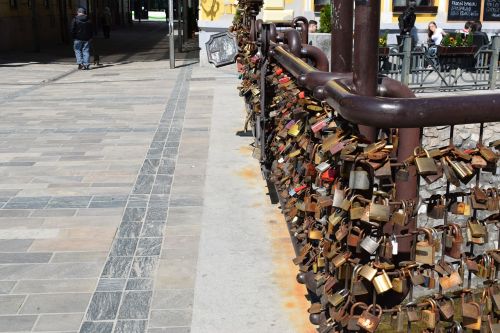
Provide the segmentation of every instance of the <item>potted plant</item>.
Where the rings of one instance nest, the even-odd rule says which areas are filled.
[[[461,34],[457,34],[456,37],[450,35],[446,35],[443,39],[442,43],[438,47],[438,55],[442,56],[443,55],[474,55],[476,51],[476,46],[472,45],[472,41],[473,39],[472,34],[468,34],[466,38],[463,38]]]
[[[378,42],[379,48],[379,52],[378,50],[379,56],[388,56],[389,54],[389,48],[387,45],[388,33],[387,31],[380,37],[379,38]]]

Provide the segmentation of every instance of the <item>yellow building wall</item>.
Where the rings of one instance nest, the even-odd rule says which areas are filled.
[[[201,20],[211,21],[215,21],[219,19],[224,13],[225,9],[225,2],[228,1],[220,0],[200,0],[200,8],[199,15]],[[233,4],[235,1],[231,0]]]

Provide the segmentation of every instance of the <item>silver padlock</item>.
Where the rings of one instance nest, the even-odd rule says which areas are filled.
[[[380,242],[381,241],[378,241],[369,236],[368,236],[361,241],[360,246],[362,248],[367,252],[370,254],[373,254],[378,249]]]
[[[370,179],[369,175],[367,171],[360,167],[356,167],[357,162],[355,162],[351,171],[350,170],[349,181],[349,188],[356,190],[368,190],[370,187]]]
[[[345,197],[345,190],[343,190],[335,188],[334,193],[332,206],[336,208],[340,208],[341,207]]]

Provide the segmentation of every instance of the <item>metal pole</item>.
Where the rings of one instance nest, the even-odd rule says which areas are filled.
[[[493,90],[496,89],[497,75],[499,57],[500,49],[500,36],[495,36],[493,37],[492,38],[492,48],[493,52],[490,61],[489,78],[489,82],[490,84],[489,89]]]
[[[183,38],[183,31],[182,26],[184,23],[181,24],[182,20],[182,15],[181,13],[182,9],[181,0],[177,0],[177,8],[178,32],[178,52],[180,53],[182,52]]]
[[[174,21],[173,0],[169,0],[169,50],[170,68],[173,69],[175,68],[175,45],[174,38],[175,40],[174,29]]]
[[[40,45],[38,27],[37,17],[36,6],[36,0],[30,0],[31,1],[32,21],[33,45],[35,53],[40,51]]]
[[[189,28],[189,24],[188,11],[189,7],[188,4],[188,0],[182,0],[183,8],[183,35],[184,41],[190,39]]]
[[[378,55],[378,45],[380,21],[380,0],[356,0],[355,15],[354,57],[353,80],[356,93],[362,96],[376,96],[378,84]],[[368,139],[373,142],[376,138],[376,128],[359,125],[360,132]]]
[[[352,71],[353,27],[353,1],[337,0],[332,0],[332,9],[333,13],[332,17],[331,50],[331,71],[336,72],[347,73]]]
[[[410,36],[406,35],[403,38],[403,59],[402,66],[401,81],[404,85],[408,85],[409,83],[410,75],[411,57],[412,41]]]

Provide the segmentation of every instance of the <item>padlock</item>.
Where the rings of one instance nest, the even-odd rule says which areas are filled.
[[[436,304],[434,300],[429,298],[429,299],[424,300],[424,303],[426,303],[430,304],[430,308],[421,311],[422,315],[422,321],[427,329],[435,329],[436,325],[438,321],[437,310]]]
[[[462,315],[464,327],[474,330],[481,330],[482,319],[481,314],[481,309],[480,305],[476,302],[472,301],[466,302],[465,299],[465,294],[462,294]]]
[[[392,284],[392,289],[397,292],[406,294],[407,288],[407,281],[405,276],[403,272],[401,270],[400,273],[397,277],[393,278],[391,282]]]
[[[380,247],[379,245],[379,257],[384,259],[388,261],[392,260],[393,254],[393,241],[389,238],[385,236],[384,236],[382,242]]]
[[[430,157],[428,152],[424,149],[421,147],[417,147],[414,149],[415,163],[418,172],[421,176],[436,175],[438,172],[436,164],[433,158]],[[426,157],[419,157],[419,156],[423,151],[426,155]]]
[[[417,270],[415,270],[410,273],[410,278],[413,285],[416,286],[422,285],[425,283],[425,279],[421,272]]]
[[[397,171],[396,170],[395,179],[397,181],[408,181],[409,177],[409,172],[407,163],[403,163],[403,166],[399,167]]]
[[[373,239],[371,236],[367,236],[361,241],[360,246],[363,249],[370,254],[374,254],[377,249],[378,249],[380,242],[380,240]]]
[[[455,172],[451,166],[447,161],[447,157],[442,157],[440,160],[441,164],[443,168],[443,171],[446,177],[448,182],[449,182],[455,186],[458,187],[460,186],[460,182]]]
[[[357,308],[365,309],[368,307],[365,303],[361,302],[357,302],[352,305],[350,311],[350,316],[347,327],[348,330],[356,332],[361,330],[360,326],[358,325],[358,321],[360,317],[360,315],[355,315]]]
[[[390,279],[385,270],[382,270],[382,273],[374,277],[373,281],[372,282],[374,286],[377,293],[378,294],[382,294],[391,289],[392,289],[392,284]]]
[[[498,155],[496,154],[490,149],[479,143],[477,145],[480,154],[487,162],[494,163],[497,161],[498,157]]]
[[[371,304],[365,311],[364,310],[357,322],[360,327],[370,333],[372,333],[376,331],[380,323],[383,311],[382,310],[381,306],[377,304],[375,305]],[[376,311],[375,314],[372,314],[371,311],[373,309]]]
[[[370,189],[370,186],[371,182],[369,172],[364,169],[363,168],[358,166],[358,162],[356,159],[349,174],[349,188],[355,190],[366,190]]]
[[[343,303],[346,299],[349,294],[349,291],[346,289],[342,289],[336,293],[328,296],[328,301],[333,307],[337,307]]]
[[[363,238],[364,234],[364,230],[363,230],[356,226],[355,226],[350,229],[349,234],[347,238],[347,245],[356,248],[360,243]]]
[[[347,189],[342,190],[342,189],[337,188],[337,185],[334,190],[333,201],[332,207],[339,208],[341,207],[343,202],[346,195]]]
[[[405,201],[402,201],[401,208],[400,208],[394,212],[393,213],[390,219],[390,222],[402,226],[406,225],[408,217],[408,214],[406,210],[406,205]]]
[[[460,285],[463,282],[459,272],[455,271],[448,276],[444,276],[440,277],[439,282],[443,290],[447,290],[455,287]]]
[[[341,241],[347,236],[349,232],[349,228],[347,224],[345,222],[344,224],[345,218],[340,225],[338,229],[335,233],[335,236],[336,240],[340,242]]]
[[[391,326],[396,332],[400,333],[404,332],[404,314],[400,305],[397,306],[397,311],[395,317],[396,318],[392,321],[391,322]],[[394,313],[392,316],[394,317]]]
[[[370,264],[366,264],[360,269],[359,274],[361,276],[367,280],[371,282],[377,273],[377,269],[372,266],[372,263],[368,263]]]
[[[483,157],[476,155],[472,157],[471,164],[473,168],[480,169],[484,168],[487,166],[487,162]]]
[[[354,195],[350,200],[350,208],[349,212],[351,221],[352,220],[360,220],[363,215],[365,210],[365,206],[361,200],[360,199],[364,198],[360,195]]]
[[[486,227],[477,220],[475,219],[470,219],[467,223],[469,230],[470,228],[471,236],[474,237],[484,237],[486,234]]]
[[[369,205],[369,220],[372,222],[388,222],[390,218],[390,213],[389,200],[387,199],[382,199],[383,203],[382,204],[377,202],[376,201],[377,196],[373,195],[372,201]]]
[[[406,305],[406,309],[409,323],[410,322],[416,322],[421,320],[417,311],[417,304],[414,302],[408,302]]]
[[[342,266],[347,260],[350,257],[351,253],[349,252],[342,252],[334,257],[332,260],[333,265],[337,268]]]
[[[425,232],[425,236],[424,240],[417,242],[416,247],[415,257],[415,261],[421,263],[426,264],[433,265],[435,260],[435,255],[434,240],[432,235],[432,231],[427,228],[420,228],[417,230]]]
[[[454,302],[452,298],[450,297],[443,296],[439,301],[437,301],[438,308],[439,310],[440,318],[445,321],[453,321],[454,313]]]
[[[488,188],[490,189],[487,189],[487,210],[490,211],[498,211],[499,209],[499,203],[497,190],[492,188]]]
[[[359,272],[363,265],[359,264],[354,267],[353,272],[351,278],[351,282],[350,291],[351,295],[355,296],[359,296],[368,294],[368,291],[366,287],[363,282],[359,278]]]
[[[437,219],[443,219],[445,215],[446,211],[446,204],[444,196],[440,196],[435,198],[431,197],[430,201],[427,205],[427,215],[432,218]]]
[[[461,249],[462,251],[462,245],[464,241],[463,238],[460,226],[456,224],[449,224],[448,232],[446,234],[446,239],[445,254],[451,257],[456,259],[460,259],[462,254]],[[449,240],[451,236],[451,241]]]
[[[314,240],[318,240],[322,239],[323,235],[321,231],[319,230],[310,230],[308,234],[309,239]]]

